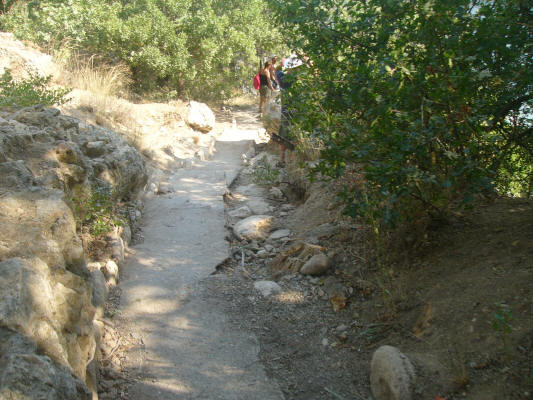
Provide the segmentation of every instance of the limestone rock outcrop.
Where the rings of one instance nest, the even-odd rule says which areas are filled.
[[[38,348],[34,342],[16,331],[0,327],[0,364],[2,368],[0,375],[0,398],[15,400],[38,399],[71,400],[89,400],[93,396],[81,379],[74,375],[70,369],[54,361],[49,356],[37,354]]]
[[[0,335],[0,398],[13,398],[88,399],[97,390],[88,370],[95,357],[96,347],[94,318],[98,308],[102,308],[103,287],[93,287],[103,279],[96,280],[87,267],[82,241],[76,231],[75,198],[83,193],[90,192],[95,186],[106,187],[120,200],[131,200],[146,181],[146,172],[143,160],[136,150],[117,134],[112,131],[84,124],[73,118],[64,116],[56,109],[37,106],[11,111],[0,111],[0,235],[0,325],[6,333]],[[11,341],[25,344],[18,347],[10,345]]]

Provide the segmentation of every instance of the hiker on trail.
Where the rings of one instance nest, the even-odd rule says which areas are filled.
[[[280,162],[281,166],[285,166],[285,154],[287,149],[292,150],[294,146],[289,139],[290,121],[292,117],[292,113],[289,109],[286,103],[287,101],[286,96],[283,92],[291,86],[291,80],[286,78],[286,73],[282,71],[283,61],[276,69],[276,76],[279,83],[280,90],[282,91],[281,96],[281,110],[280,121],[277,140],[280,146],[280,154],[281,152]],[[286,71],[290,73],[290,70]]]
[[[271,64],[269,72],[270,72],[271,77],[272,85],[275,89],[279,89],[279,83],[276,76],[276,70],[277,56],[274,56],[271,61]]]
[[[283,62],[281,62],[276,68],[275,72],[275,76],[279,86],[278,86],[281,91],[282,89],[282,91],[288,87],[288,83],[286,82],[285,81],[285,77],[286,75],[284,71],[283,73]]]
[[[271,93],[274,89],[272,85],[270,72],[271,62],[267,61],[263,69],[259,71],[260,79],[260,88],[259,90],[260,94],[259,113],[261,114],[263,113],[263,109]]]

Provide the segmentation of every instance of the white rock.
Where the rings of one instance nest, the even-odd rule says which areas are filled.
[[[206,133],[210,131],[214,128],[215,124],[215,115],[211,110],[206,104],[197,102],[195,101],[191,101],[188,107],[188,112],[186,116],[186,121],[189,126],[196,130]]]
[[[87,269],[91,272],[95,271],[96,270],[100,270],[101,266],[99,262],[90,262],[88,263],[87,264]]]
[[[276,240],[284,238],[290,236],[291,231],[288,229],[281,229],[273,232],[268,238],[268,240]]]
[[[239,219],[246,218],[252,215],[252,213],[251,209],[247,206],[243,206],[229,212],[228,213],[229,216],[233,218]]]
[[[108,283],[112,285],[116,285],[118,283],[119,279],[119,268],[116,262],[112,260],[108,260],[105,265],[102,269],[102,271]]]
[[[256,281],[254,284],[254,288],[260,292],[264,297],[267,297],[273,294],[281,293],[282,291],[281,287],[275,282],[271,281]]]
[[[409,359],[396,348],[392,346],[385,345],[378,348],[372,357],[370,379],[372,392],[376,400],[410,400],[412,397],[412,392],[415,382],[415,373],[414,368]]]
[[[244,219],[236,223],[233,229],[235,234],[239,240],[264,240],[270,231],[272,227],[273,221],[273,217],[266,215],[255,215]]]
[[[265,250],[269,252],[271,252],[275,249],[274,246],[270,245],[271,244],[266,244],[264,247]]]

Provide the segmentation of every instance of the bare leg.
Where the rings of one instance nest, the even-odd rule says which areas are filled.
[[[264,104],[266,103],[266,98],[265,96],[261,96],[260,99],[259,109],[259,113],[262,113],[263,111]]]
[[[285,157],[286,147],[282,144],[280,144],[280,149],[281,153],[280,162],[283,164],[285,164]]]

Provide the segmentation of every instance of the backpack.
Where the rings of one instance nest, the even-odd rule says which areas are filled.
[[[258,72],[257,74],[253,80],[253,85],[256,90],[259,90],[260,88],[260,76]]]

